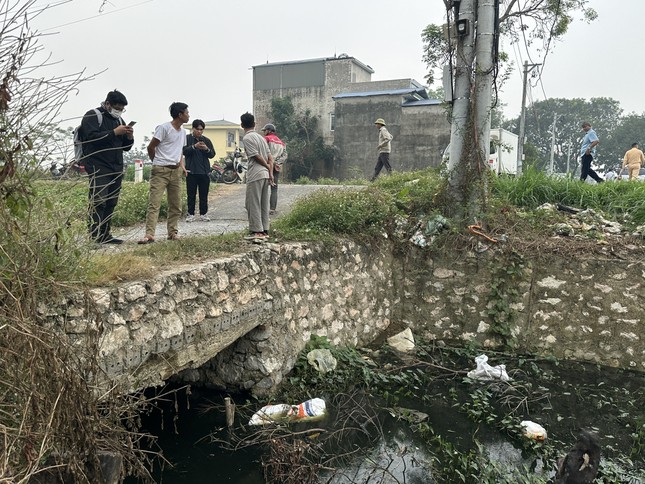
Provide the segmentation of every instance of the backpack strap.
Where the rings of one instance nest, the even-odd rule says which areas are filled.
[[[94,108],[94,112],[95,112],[97,117],[98,123],[99,129],[102,123],[103,117],[103,116],[101,112],[98,108]]]

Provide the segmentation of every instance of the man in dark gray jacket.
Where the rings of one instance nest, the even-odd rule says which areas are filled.
[[[84,164],[89,177],[89,229],[91,238],[99,244],[122,244],[122,240],[114,238],[110,232],[111,219],[118,201],[122,183],[124,166],[123,152],[130,150],[133,144],[133,127],[125,125],[121,117],[127,104],[127,98],[120,92],[115,90],[108,93],[106,99],[99,108],[88,111],[84,116],[81,123],[81,129],[83,145]]]
[[[197,193],[199,189],[199,221],[211,221],[207,215],[208,209],[208,198],[210,183],[209,175],[211,168],[209,160],[213,158],[216,154],[212,144],[211,140],[203,135],[205,124],[201,119],[195,119],[192,124],[192,133],[187,135],[186,144],[183,149],[183,153],[187,172],[186,181],[188,212],[186,222],[191,222],[195,221],[195,209]]]

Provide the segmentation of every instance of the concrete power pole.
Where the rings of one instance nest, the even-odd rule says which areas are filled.
[[[520,120],[519,131],[517,169],[517,176],[522,175],[523,151],[525,139],[525,128],[526,106],[526,99],[528,79],[528,74],[536,67],[540,66],[542,64],[529,64],[526,60],[524,64],[523,81],[523,88]]]
[[[456,168],[461,160],[464,143],[464,136],[470,112],[470,100],[472,72],[474,56],[475,28],[475,13],[474,8],[475,0],[464,0],[456,3],[456,9],[455,21],[465,27],[465,32],[457,30],[457,38],[455,80],[452,115],[450,153],[448,166],[450,174],[450,186],[457,186],[462,175]]]
[[[553,175],[554,171],[554,166],[555,144],[555,132],[558,115],[554,113],[554,117],[552,127],[551,151],[550,156],[549,174]]]
[[[487,166],[490,149],[490,135],[492,100],[492,86],[494,81],[495,63],[493,56],[495,33],[495,14],[496,0],[479,0],[477,11],[476,60],[476,96],[475,117],[476,123],[475,127],[481,159]]]

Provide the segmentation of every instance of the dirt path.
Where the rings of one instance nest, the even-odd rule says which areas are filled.
[[[179,223],[179,236],[184,237],[210,235],[218,235],[246,230],[248,226],[247,215],[244,206],[245,192],[246,186],[242,184],[212,184],[209,194],[209,212],[210,222],[195,222],[187,223],[183,216]],[[273,219],[289,212],[295,201],[321,189],[332,190],[341,190],[359,187],[303,185],[280,185],[277,214],[270,216]],[[143,223],[135,226],[114,230],[114,236],[125,240],[125,244],[134,244],[145,235]],[[167,236],[166,220],[163,220],[157,226],[155,237],[159,240],[165,240]]]

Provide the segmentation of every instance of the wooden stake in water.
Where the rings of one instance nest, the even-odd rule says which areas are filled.
[[[231,428],[232,427],[234,423],[235,405],[232,401],[230,397],[225,397],[225,407],[226,421],[227,427]]]

